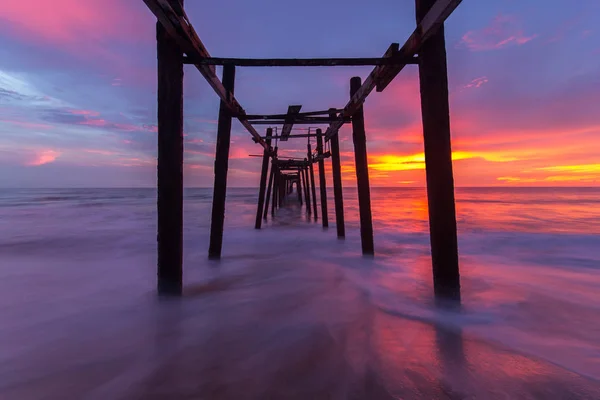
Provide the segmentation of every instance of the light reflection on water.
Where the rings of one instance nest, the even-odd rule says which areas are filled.
[[[256,394],[279,385],[279,394],[297,390],[308,398],[333,385],[341,396],[364,379],[377,391],[381,384],[404,399],[418,392],[427,399],[472,393],[484,398],[497,398],[512,385],[518,394],[537,393],[537,397],[569,398],[571,386],[588,387],[595,385],[557,366],[600,380],[600,322],[597,317],[600,292],[600,190],[536,188],[456,189],[463,297],[463,309],[458,313],[436,309],[432,298],[426,196],[425,189],[372,189],[376,257],[372,260],[360,258],[356,190],[345,188],[347,240],[336,240],[333,197],[329,199],[329,229],[325,232],[294,203],[279,211],[276,221],[269,220],[262,231],[254,231],[256,189],[232,189],[228,197],[223,261],[217,266],[206,261],[211,190],[187,189],[185,203],[185,277],[189,299],[177,305],[158,306],[154,300],[155,272],[155,191],[146,189],[0,191],[0,342],[7,344],[0,353],[0,390],[20,399],[37,397],[23,395],[16,382],[28,382],[30,393],[44,393],[54,387],[59,398],[87,387],[69,387],[68,381],[86,365],[85,374],[99,399],[141,381],[151,391],[158,390],[150,381],[163,379],[188,387],[193,380],[205,390],[235,397],[232,385]],[[99,365],[110,365],[111,374],[99,373]],[[246,380],[261,382],[250,387]]]

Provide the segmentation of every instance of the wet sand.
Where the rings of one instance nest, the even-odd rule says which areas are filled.
[[[63,335],[46,346],[30,349],[1,370],[0,398],[5,400],[50,399],[419,399],[600,399],[600,384],[538,359],[515,353],[493,343],[481,341],[457,331],[387,313],[373,304],[368,295],[346,278],[342,270],[326,262],[317,266],[304,266],[300,262],[267,265],[256,260],[243,274],[225,275],[187,286],[184,298],[159,300],[150,293],[119,308],[96,309],[57,321],[48,327],[47,335]],[[71,330],[63,331],[67,323]]]

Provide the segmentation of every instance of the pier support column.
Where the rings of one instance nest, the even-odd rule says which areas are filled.
[[[263,216],[263,211],[265,200],[265,194],[270,155],[268,150],[264,148],[260,182],[259,191],[259,196],[258,201],[256,218],[255,225],[255,229],[261,229],[261,227]],[[267,136],[266,143],[270,151],[272,128],[267,128]]]
[[[301,170],[302,169],[298,169],[298,179],[297,190],[298,200],[301,206],[303,205],[303,200],[302,198],[304,185],[303,180],[303,176]]]
[[[373,233],[370,194],[367,153],[366,144],[366,137],[364,123],[364,114],[362,104],[352,117],[352,123],[353,137],[358,194],[362,251],[363,255],[374,255]],[[350,93],[351,98],[361,86],[361,77],[352,77],[350,83],[351,88]]]
[[[457,237],[450,126],[447,71],[444,26],[442,25],[422,46],[419,52],[419,71],[426,173],[428,203],[434,289],[436,296],[460,299],[460,284]],[[436,1],[435,0],[416,0],[416,19],[418,24]]]
[[[302,169],[304,184],[305,197],[307,213],[310,215],[312,213],[311,206],[310,198],[311,194],[310,193],[310,184],[308,171],[308,167],[303,167]],[[307,159],[304,160],[307,161]]]
[[[209,259],[219,259],[221,255],[225,212],[225,206],[227,182],[228,163],[232,120],[232,116],[224,101],[221,101],[220,104],[216,146],[215,169],[215,176],[213,194],[211,226],[209,252]],[[232,96],[234,91],[235,71],[235,66],[226,64],[223,68],[223,86]]]
[[[323,153],[323,135],[321,129],[316,129],[317,137],[317,151],[319,159],[318,162],[319,170],[320,192],[322,223],[323,228],[328,227],[327,195],[326,184],[326,180],[324,164]]]
[[[341,166],[339,146],[339,138],[337,134],[330,137],[330,143],[332,166],[333,183],[334,189],[335,209],[336,219],[337,237],[342,239],[345,238],[345,226],[344,215],[343,196],[341,172]],[[329,115],[331,119],[336,117],[336,113],[334,112]]]
[[[314,218],[316,221],[318,217],[317,207],[316,192],[314,173],[313,160],[312,155],[312,151],[310,143],[308,143],[307,148],[308,152],[309,170],[310,178],[310,182],[312,197],[312,202]]]
[[[278,149],[276,145],[273,151],[273,155],[271,161],[271,169],[269,179],[265,203],[264,214],[263,220],[267,220],[267,217],[269,208],[269,204],[271,197],[271,192],[273,188],[274,183],[275,169],[275,165],[277,157],[277,153]]]
[[[157,195],[157,290],[160,295],[181,295],[182,289],[183,231],[183,54],[176,43],[158,21],[156,28],[157,46],[158,78],[158,134]]]
[[[278,188],[280,177],[279,178],[280,174],[278,167],[276,163],[274,163],[273,166],[274,171],[273,192],[272,198],[271,213],[272,217],[274,217],[276,208],[278,207],[278,200],[279,196],[278,194],[279,188]]]

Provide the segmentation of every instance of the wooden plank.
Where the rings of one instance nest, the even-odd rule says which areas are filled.
[[[183,59],[185,64],[206,65],[232,65],[246,67],[297,67],[310,66],[314,67],[323,66],[361,66],[384,65],[390,65],[399,63],[410,64],[417,64],[417,58],[411,57],[405,59],[395,58],[394,59],[388,58],[265,58],[261,59],[253,58],[231,58],[209,57],[200,58],[192,57],[187,57]]]
[[[264,115],[256,114],[248,114],[243,117],[249,120],[257,120],[264,119],[262,120],[273,119],[285,119],[288,114],[268,114]],[[298,117],[316,116],[321,115],[329,115],[329,110],[316,110],[318,111],[303,112],[295,114]],[[337,113],[343,111],[342,109],[336,109]]]
[[[281,141],[287,141],[294,123],[295,118],[295,114],[299,113],[302,106],[300,105],[291,105],[288,107],[288,111],[285,118],[285,122],[281,132]]]
[[[425,159],[426,169],[427,192],[434,289],[436,296],[460,300],[460,281],[454,189],[449,108],[449,99],[444,29],[442,25],[420,49],[421,62],[419,69]],[[429,14],[428,9],[436,6],[436,2],[429,0],[416,0],[417,19],[422,25]]]
[[[182,54],[171,37],[161,24],[157,23],[158,99],[158,134],[157,197],[157,290],[160,295],[180,295],[182,291],[183,233],[183,71]]]
[[[269,177],[269,181],[266,195],[264,211],[263,219],[267,221],[267,217],[269,208],[269,203],[273,184],[274,178],[275,162],[275,158],[272,158],[271,164],[271,168]],[[276,146],[273,153],[274,157],[278,156],[277,155],[277,148]]]
[[[309,215],[312,213],[310,199],[311,194],[310,193],[310,185],[309,178],[308,169],[309,168],[305,167],[301,169],[303,177],[305,198],[307,212]]]
[[[345,226],[344,215],[343,194],[341,172],[341,164],[339,146],[339,139],[338,135],[334,135],[330,140],[332,173],[333,177],[334,195],[336,221],[337,237],[341,239],[345,238]],[[335,115],[335,110],[332,110],[332,114]]]
[[[318,218],[316,192],[314,173],[313,160],[312,150],[310,142],[307,145],[307,152],[309,167],[310,180],[312,197],[313,212],[315,220]]]
[[[316,134],[292,134],[287,137],[289,138],[309,138],[316,137]],[[263,139],[278,139],[282,137],[279,135],[273,135],[271,136],[262,136]],[[253,156],[258,156],[262,157],[262,155],[250,155]]]
[[[231,112],[223,100],[220,104],[218,124],[215,163],[212,211],[209,251],[209,259],[217,259],[221,258],[226,195],[228,166],[230,142],[232,119]],[[223,83],[228,92],[233,93],[234,89],[235,73],[235,66],[225,66],[223,69]]]
[[[265,192],[266,188],[267,178],[269,163],[269,152],[265,149],[264,151],[261,172],[261,177],[259,187],[259,194],[258,198],[257,211],[255,223],[255,229],[261,229],[261,228],[265,198]],[[271,141],[272,129],[268,127],[267,132],[267,137],[266,141],[267,145],[271,146]]]
[[[205,58],[210,56],[205,46],[198,37],[183,10],[179,13],[174,10],[168,0],[144,0],[145,3],[165,29],[178,45],[181,51],[185,53],[189,57]],[[243,117],[245,112],[233,95],[227,91],[216,75],[215,67],[210,65],[203,65],[197,64],[196,67],[226,106],[237,117]],[[255,142],[260,144],[263,148],[267,148],[266,144],[254,127],[245,120],[240,118],[241,123],[248,131],[252,135]]]
[[[460,4],[462,0],[435,0],[424,17],[420,21],[418,25],[401,49],[397,50],[397,44],[392,44],[385,53],[384,58],[391,57],[396,57],[400,59],[405,59],[419,53],[419,50],[423,43],[435,33],[443,23]],[[384,65],[376,66],[363,83],[361,87],[350,100],[340,115],[340,119],[331,125],[326,133],[326,141],[338,131],[344,123],[341,117],[348,116],[352,116],[357,109],[362,105],[369,94],[376,88],[378,92],[382,92],[395,77],[407,64],[400,63],[387,66]]]
[[[327,117],[304,117],[302,118],[297,118],[292,121],[293,124],[315,125],[322,124],[329,124],[340,121],[338,117],[334,119]],[[248,122],[253,125],[284,125],[289,122],[286,120],[253,120]],[[351,122],[351,117],[345,117],[340,119],[344,123],[347,122]]]
[[[364,124],[364,116],[363,107],[361,106],[354,112],[352,123],[352,133],[354,146],[355,160],[355,166],[357,182],[359,210],[362,253],[365,255],[374,255],[373,233],[368,169],[368,161],[366,145],[366,136]],[[357,92],[361,86],[361,81],[360,77],[353,77],[350,83],[351,89],[350,96]]]
[[[317,129],[317,155],[319,171],[320,191],[321,208],[322,220],[322,226],[327,229],[328,226],[328,219],[327,200],[326,179],[324,166],[323,151],[323,134],[321,129]]]

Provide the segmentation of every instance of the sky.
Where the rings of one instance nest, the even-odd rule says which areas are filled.
[[[153,187],[156,183],[156,60],[155,19],[142,0],[0,0],[0,187]],[[455,185],[460,186],[600,186],[600,27],[600,0],[465,0],[445,23],[446,30]],[[222,0],[215,2],[186,0],[186,13],[212,56],[229,57],[380,57],[392,42],[403,44],[415,27],[413,0],[338,1]],[[407,66],[384,92],[371,94],[364,105],[371,186],[424,186],[425,175],[417,66]],[[343,107],[349,99],[349,79],[354,76],[366,78],[372,67],[318,67],[310,68],[237,68],[235,95],[249,114],[284,113],[290,104],[302,104],[304,111]],[[186,66],[184,83],[185,185],[212,187],[218,98],[193,66]],[[262,153],[242,126],[234,120],[228,180],[231,186],[257,186],[261,160],[247,155]],[[349,126],[340,131],[344,186],[355,184],[352,140]],[[296,139],[280,145],[281,156],[305,157],[306,141]]]

